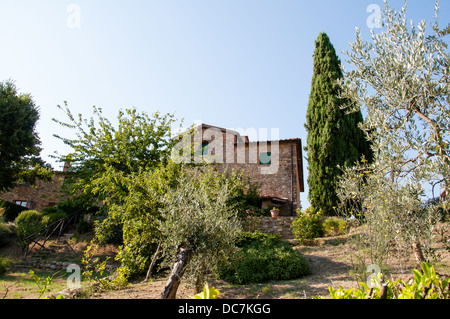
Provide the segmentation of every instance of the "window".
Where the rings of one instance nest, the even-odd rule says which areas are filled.
[[[260,159],[259,163],[262,164],[271,164],[271,153],[269,152],[265,153],[261,153],[260,155]]]
[[[16,199],[15,204],[23,207],[27,207],[27,201],[17,200]]]
[[[202,145],[202,156],[207,156],[208,154],[208,148],[209,142],[203,142]]]

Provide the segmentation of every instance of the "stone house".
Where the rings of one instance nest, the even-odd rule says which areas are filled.
[[[31,186],[28,184],[19,184],[14,188],[6,192],[0,194],[0,199],[31,209],[39,211],[48,206],[54,206],[61,201],[68,198],[61,191],[61,187],[67,174],[65,171],[56,171],[50,182],[37,181],[36,186]]]
[[[262,208],[275,207],[280,208],[280,216],[297,216],[296,210],[301,207],[300,198],[300,192],[304,192],[303,168],[302,159],[302,144],[300,138],[267,140],[261,141],[250,141],[248,135],[242,135],[238,131],[205,124],[202,124],[178,136],[178,141],[172,153],[172,158],[176,161],[193,162],[206,162],[213,163],[218,170],[233,169],[246,171],[252,182],[260,184],[260,195],[262,199]],[[256,130],[249,129],[243,132],[256,137]]]

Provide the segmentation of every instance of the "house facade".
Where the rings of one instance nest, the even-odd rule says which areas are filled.
[[[50,182],[37,181],[36,185],[32,186],[26,183],[24,184],[19,184],[14,188],[6,192],[0,194],[0,199],[34,210],[38,210],[39,211],[48,206],[54,206],[58,203],[68,198],[67,196],[61,192],[61,188],[67,173],[63,172],[55,172]]]
[[[270,140],[264,141],[250,141],[248,135],[243,135],[236,131],[206,124],[201,124],[190,131],[179,136],[179,142],[175,147],[171,157],[177,161],[193,162],[210,162],[220,171],[233,169],[243,171],[250,177],[251,181],[260,185],[260,195],[262,199],[262,208],[275,207],[280,208],[280,216],[297,216],[296,210],[301,207],[300,198],[300,193],[304,191],[304,186],[302,156],[302,144],[300,138]],[[251,135],[255,136],[256,131],[246,130]],[[194,147],[193,153],[191,147]]]

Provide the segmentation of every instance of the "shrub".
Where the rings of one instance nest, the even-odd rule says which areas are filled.
[[[0,275],[4,274],[4,273],[9,269],[11,262],[8,257],[4,256],[0,256]]]
[[[336,217],[328,217],[330,218],[326,218],[323,222],[323,226],[324,234],[327,236],[335,236],[344,234],[346,229],[346,222],[344,219]]]
[[[12,226],[13,224],[12,223],[8,223],[0,222],[0,247],[6,245],[10,242],[11,238],[11,237],[14,233],[13,227]]]
[[[23,240],[28,236],[36,232],[43,227],[43,217],[42,213],[34,210],[22,211],[16,218],[15,222],[17,226],[17,235]]]
[[[219,264],[217,274],[219,278],[235,284],[245,284],[269,281],[270,280],[285,280],[298,278],[309,274],[310,268],[308,261],[290,246],[281,242],[278,236],[256,232],[254,233],[243,233],[236,242],[236,246],[240,247],[239,252],[226,263]]]
[[[65,217],[68,215],[63,212],[57,212],[48,214],[42,216],[42,227],[46,227],[54,223],[60,219]],[[54,226],[56,226],[55,224]]]
[[[43,208],[41,211],[41,212],[43,215],[47,215],[61,212],[61,210],[56,206],[50,206]]]
[[[323,236],[323,231],[322,214],[319,212],[315,212],[308,209],[302,214],[298,209],[299,215],[293,222],[292,225],[293,232],[296,239],[302,244],[312,239]]]
[[[80,219],[78,223],[77,222],[77,227],[76,229],[79,234],[83,234],[88,232],[92,230],[93,226],[93,223],[91,222],[89,222],[84,219]]]

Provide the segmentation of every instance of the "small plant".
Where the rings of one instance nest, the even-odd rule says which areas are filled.
[[[304,244],[309,240],[323,236],[323,231],[322,214],[319,212],[315,212],[310,209],[306,209],[303,213],[298,209],[299,216],[293,221],[292,226],[293,232],[296,239],[299,240],[300,244]]]
[[[219,290],[218,290],[214,288],[209,288],[208,283],[206,283],[202,292],[195,295],[194,294],[194,299],[217,299],[217,298],[220,294]]]
[[[332,299],[450,299],[450,278],[440,278],[433,267],[428,263],[421,263],[421,271],[414,269],[412,270],[414,277],[406,283],[400,279],[395,282],[389,281],[385,283],[382,278],[382,274],[380,272],[370,286],[366,283],[360,282],[362,288],[352,289],[353,288],[345,289],[340,286],[337,290],[329,286],[330,295]]]
[[[91,242],[87,247],[83,254],[82,263],[84,266],[85,270],[82,275],[95,286],[98,290],[102,291],[111,290],[115,290],[120,289],[124,287],[128,284],[127,278],[129,274],[124,266],[119,268],[114,276],[105,276],[107,262],[110,258],[109,256],[104,260],[100,262],[100,259],[97,257],[94,258],[95,252],[96,254],[97,245]]]
[[[326,218],[323,222],[323,226],[324,234],[327,236],[336,236],[345,234],[346,228],[346,222],[344,219],[336,217],[328,217],[330,218]]]
[[[30,269],[29,273],[36,284],[38,288],[39,296],[40,299],[48,290],[49,292],[49,286],[51,283],[52,278],[48,276],[46,278],[42,278],[36,275],[34,271]]]

